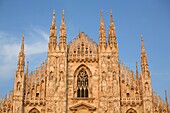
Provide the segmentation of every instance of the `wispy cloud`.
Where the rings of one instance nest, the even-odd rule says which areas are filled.
[[[16,69],[17,65],[17,59],[20,48],[21,42],[21,36],[14,36],[16,35],[5,33],[7,32],[0,31],[0,51],[0,79],[9,79],[14,76],[14,73]],[[48,33],[41,29],[42,28],[36,27],[32,27],[31,31],[29,33],[25,35],[25,40],[27,40],[26,38],[29,38],[28,44],[26,41],[25,44],[25,51],[26,57],[30,57],[32,55],[38,54],[42,53],[47,52],[47,48],[48,38],[49,37]]]

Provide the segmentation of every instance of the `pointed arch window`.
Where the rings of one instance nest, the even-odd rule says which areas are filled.
[[[20,91],[21,89],[21,83],[19,81],[17,84],[17,91]]]
[[[88,96],[88,84],[89,80],[88,82],[88,76],[87,72],[83,69],[81,69],[78,74],[77,79],[77,97],[80,98],[87,98]]]

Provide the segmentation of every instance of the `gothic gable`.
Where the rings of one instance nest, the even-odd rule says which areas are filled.
[[[83,102],[78,104],[71,106],[73,107],[70,107],[71,110],[76,111],[79,109],[87,109],[91,111],[97,110],[95,109],[97,108],[93,106]]]
[[[69,61],[92,61],[90,60],[96,61],[97,59],[97,45],[92,39],[88,37],[85,33],[81,32],[82,33],[79,33],[78,37],[74,39],[74,40],[69,43],[69,52],[68,50],[69,54],[68,52],[69,56]]]

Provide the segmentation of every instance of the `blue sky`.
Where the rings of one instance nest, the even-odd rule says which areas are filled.
[[[140,34],[142,34],[144,38],[145,42],[145,46],[149,62],[149,68],[151,72],[153,89],[155,91],[162,97],[164,98],[164,90],[167,89],[169,100],[170,98],[170,59],[170,50],[169,52],[170,47],[169,43],[170,39],[170,0],[141,0],[143,1],[135,0],[124,0],[120,1],[116,0],[102,0],[98,1],[86,0],[67,0],[49,0],[17,0],[13,1],[5,0],[1,0],[0,3],[0,97],[4,96],[8,92],[13,88],[14,76],[15,71],[17,67],[17,58],[20,47],[22,34],[26,35],[25,36],[25,44],[26,60],[30,61],[30,66],[29,70],[32,71],[36,69],[47,57],[47,46],[52,15],[52,10],[55,9],[56,10],[57,32],[59,35],[59,27],[61,23],[61,13],[64,8],[65,12],[65,18],[67,30],[67,40],[68,42],[77,36],[79,32],[83,31],[90,37],[98,43],[99,32],[100,10],[103,10],[104,14],[103,13],[106,28],[108,33],[110,15],[109,14],[110,10],[112,10],[115,23],[116,27],[117,36],[117,40],[119,45],[119,59],[122,61],[134,71],[135,71],[135,63],[137,60],[140,64],[140,55],[141,47]]]

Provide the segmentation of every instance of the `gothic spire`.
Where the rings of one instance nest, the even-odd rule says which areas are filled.
[[[28,80],[29,78],[28,77],[29,73],[28,68],[29,62],[27,61],[26,67],[25,80],[25,86],[27,91],[28,87]]]
[[[56,29],[57,31],[56,23],[55,14],[55,10],[53,10],[52,15],[52,24],[50,28],[50,43],[54,43],[53,44],[57,42],[56,39]]]
[[[144,72],[148,71],[148,61],[147,56],[144,45],[144,40],[141,34],[142,47],[141,45],[141,62],[142,72]]]
[[[103,12],[101,9],[100,13],[101,17],[100,18],[100,22],[99,33],[100,37],[99,35],[100,39],[99,43],[101,44],[98,44],[102,47],[106,47],[106,34],[104,22],[103,16]]]
[[[52,25],[54,28],[56,23],[55,14],[55,10],[53,10],[52,15]]]
[[[25,53],[24,52],[24,35],[22,35],[22,39],[21,52]]]
[[[28,69],[29,67],[29,62],[27,60],[26,69],[26,74],[25,72],[26,76],[26,83],[28,81],[28,77],[29,73]]]
[[[139,80],[138,75],[138,62],[136,62],[136,79]]]
[[[169,109],[169,105],[168,100],[167,91],[165,89],[165,102],[166,100],[167,112]],[[168,113],[169,113],[169,112],[168,111]]]
[[[62,12],[62,19],[60,29],[60,44],[64,44],[62,45],[66,44],[66,28],[64,16],[64,9]]]
[[[114,46],[117,47],[116,36],[116,31],[113,19],[112,14],[112,10],[110,10],[110,22],[109,33],[108,31],[109,35],[108,42],[111,48]]]
[[[136,62],[136,81],[138,91],[140,88],[139,78],[138,73],[138,62]]]
[[[25,62],[24,61],[25,57],[24,50],[24,35],[22,35],[22,42],[20,50],[18,57],[18,71],[20,71],[24,72],[24,66]]]

